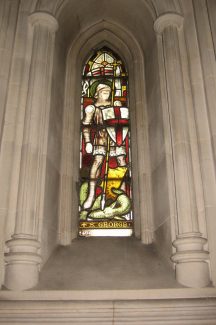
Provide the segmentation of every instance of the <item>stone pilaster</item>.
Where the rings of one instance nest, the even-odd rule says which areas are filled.
[[[208,257],[208,252],[204,250],[204,246],[207,242],[200,232],[197,207],[197,200],[195,188],[195,179],[193,165],[194,159],[197,159],[194,141],[193,125],[192,103],[188,98],[188,93],[190,92],[189,77],[186,64],[187,56],[184,44],[183,25],[183,17],[177,14],[171,13],[160,16],[155,22],[154,27],[157,34],[159,55],[161,55],[163,64],[159,69],[164,69],[166,80],[167,97],[171,136],[172,140],[172,154],[175,183],[175,197],[177,214],[176,223],[176,240],[172,243],[176,249],[176,253],[172,256],[172,260],[176,265],[176,276],[179,283],[191,287],[203,287],[209,284],[209,273],[207,261]]]
[[[36,12],[29,16],[29,21],[33,39],[31,65],[27,98],[21,161],[20,175],[15,232],[11,239],[7,243],[9,252],[6,256],[6,265],[5,286],[10,289],[17,290],[24,290],[32,287],[36,285],[38,281],[39,266],[41,261],[41,258],[38,252],[40,245],[38,240],[39,234],[39,220],[41,205],[41,194],[44,190],[44,181],[45,159],[47,144],[47,134],[49,119],[51,82],[53,59],[55,33],[58,27],[58,23],[54,17],[46,13],[40,12]]]

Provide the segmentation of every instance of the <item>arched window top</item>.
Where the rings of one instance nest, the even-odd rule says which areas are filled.
[[[128,79],[127,72],[123,63],[119,56],[107,48],[103,47],[102,49],[96,51],[85,64],[83,70],[81,109],[81,129],[80,152],[80,209],[79,232],[80,236],[130,236],[133,231],[133,223],[131,197],[131,164],[130,141],[130,118],[128,100]]]
[[[124,64],[118,55],[106,47],[104,47],[101,49],[96,51],[91,57],[85,65],[83,71],[83,76],[86,77],[91,77],[89,76],[95,77],[108,76],[119,77],[123,77],[127,76],[127,72]]]

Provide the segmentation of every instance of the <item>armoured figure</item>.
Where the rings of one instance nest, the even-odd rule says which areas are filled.
[[[85,149],[87,153],[92,153],[94,157],[90,172],[89,194],[83,205],[83,209],[90,209],[95,199],[95,193],[96,183],[99,176],[102,164],[106,156],[111,156],[116,157],[118,166],[126,166],[126,159],[125,161],[126,152],[124,140],[127,134],[128,128],[123,126],[116,128],[115,122],[116,118],[116,110],[118,108],[120,120],[123,121],[128,119],[128,109],[124,107],[121,107],[121,101],[116,101],[113,106],[110,99],[111,91],[111,87],[104,83],[99,83],[94,94],[95,103],[86,107],[85,111],[85,115],[82,121],[83,127],[83,133],[85,144]],[[93,143],[91,141],[91,128],[93,124],[96,128]]]

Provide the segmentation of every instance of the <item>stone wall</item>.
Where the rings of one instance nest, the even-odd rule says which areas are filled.
[[[156,40],[149,52],[146,61],[145,59],[146,73],[147,105],[148,113],[148,127],[149,137],[150,159],[151,170],[152,190],[153,210],[154,232],[154,239],[159,249],[160,253],[166,257],[170,262],[170,257],[172,253],[171,224],[171,218],[172,218],[170,209],[169,194],[167,168],[167,149],[165,143],[164,123],[161,102],[160,80],[158,60],[157,44]]]
[[[81,79],[80,70],[86,56],[94,46],[109,44],[119,51],[129,67],[132,120],[133,161],[135,198],[134,209],[137,220],[135,233],[146,244],[152,243],[152,223],[154,222],[155,241],[162,254],[169,260],[172,253],[172,241],[177,251],[173,259],[174,265],[179,266],[181,275],[178,282],[191,286],[204,286],[209,283],[207,262],[209,249],[212,279],[214,284],[216,277],[216,252],[215,230],[216,226],[215,137],[215,125],[216,121],[215,106],[216,70],[215,59],[215,24],[214,20],[215,2],[199,0],[166,1],[162,6],[156,1],[149,1],[148,6],[136,0],[137,7],[128,2],[121,12],[121,20],[116,19],[118,10],[112,15],[111,6],[105,10],[95,11],[95,15],[86,16],[75,2],[58,2],[46,8],[46,0],[38,2],[38,10],[42,4],[43,11],[34,12],[36,1],[2,1],[0,54],[5,65],[1,68],[2,93],[1,100],[0,124],[4,124],[1,143],[0,174],[2,186],[0,190],[0,209],[4,242],[8,240],[6,247],[7,252],[8,288],[25,289],[37,284],[38,266],[46,261],[56,246],[59,218],[69,235],[62,243],[71,244],[71,238],[76,236],[77,210],[76,183],[78,179],[78,157],[79,137],[78,112],[80,102],[77,83]],[[60,201],[68,216],[59,216],[59,193],[64,198],[66,191],[67,199]],[[27,288],[24,277],[22,283],[16,283],[26,272],[30,276]],[[56,12],[47,13],[54,8],[63,8],[60,15],[55,17]],[[197,283],[193,278],[194,257],[196,261]],[[25,270],[31,265],[34,276]],[[63,122],[63,106],[67,113]],[[61,32],[55,36],[59,23]],[[134,13],[131,9],[136,10],[137,18],[136,22]],[[117,4],[122,9],[123,0]],[[69,19],[73,10],[74,20]],[[85,5],[90,7],[90,2],[86,0]],[[67,185],[63,180],[67,175]],[[65,166],[61,160],[64,155]]]
[[[46,164],[45,193],[44,216],[43,220],[41,222],[41,230],[39,231],[41,238],[41,245],[42,263],[45,263],[58,243],[59,198],[61,165],[62,134],[63,132],[62,128],[63,118],[64,97],[65,75],[65,65],[66,63],[64,47],[57,35],[55,46],[55,52],[53,66],[52,86],[51,93],[49,128],[48,142]]]

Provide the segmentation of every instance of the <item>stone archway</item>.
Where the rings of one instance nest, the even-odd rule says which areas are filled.
[[[72,238],[77,237],[77,214],[78,208],[76,182],[78,182],[79,158],[77,154],[79,151],[79,110],[80,92],[81,76],[80,71],[86,56],[94,47],[108,46],[120,55],[125,60],[130,76],[130,94],[132,141],[132,168],[136,171],[133,182],[135,225],[135,235],[142,240],[143,243],[152,243],[152,223],[151,190],[148,141],[147,129],[147,106],[145,97],[144,62],[142,52],[138,45],[130,35],[119,26],[108,22],[102,21],[77,37],[76,41],[72,45],[67,58],[67,67],[65,101],[63,134],[62,167],[61,172],[62,176],[60,204],[60,244],[70,244]],[[73,154],[69,154],[73,146]],[[73,166],[71,171],[67,166]],[[63,208],[67,206],[67,211]]]
[[[177,228],[172,233],[172,241],[178,236],[174,244],[178,250],[173,259],[175,263],[179,264],[179,281],[189,286],[204,285],[208,284],[208,271],[206,267],[207,253],[203,248],[206,240],[201,237],[199,225],[200,221],[196,214],[197,184],[194,179],[194,172],[199,177],[199,170],[195,169],[197,149],[192,140],[196,135],[194,130],[193,119],[187,119],[186,104],[191,108],[190,89],[187,64],[181,64],[181,58],[186,56],[181,16],[175,14],[160,16],[155,23],[155,29],[157,33],[160,68],[160,79],[163,107],[164,119],[169,120],[167,124],[171,131],[166,133],[172,141],[171,146],[166,147],[165,153],[169,161],[175,161],[169,165],[175,177],[175,182],[171,178],[168,194],[172,196],[171,203],[177,205],[176,215],[169,216],[170,222]],[[24,150],[20,150],[22,156],[18,164],[22,172],[19,177],[18,207],[16,211],[16,232],[12,240],[8,242],[9,249],[7,271],[8,283],[14,281],[10,288],[18,286],[22,289],[26,288],[25,283],[16,283],[15,277],[19,277],[26,265],[26,257],[33,271],[29,277],[35,278],[27,285],[32,286],[37,281],[38,267],[40,263],[39,242],[42,242],[42,256],[47,243],[43,233],[49,234],[49,223],[43,228],[45,218],[43,207],[45,201],[53,199],[50,194],[43,195],[45,186],[44,181],[45,170],[50,178],[44,156],[50,158],[41,139],[37,139],[33,134],[39,125],[43,134],[47,135],[50,103],[46,97],[42,85],[48,85],[48,93],[50,94],[51,79],[52,73],[45,69],[45,80],[43,71],[35,69],[37,61],[44,64],[41,50],[48,44],[46,60],[49,64],[49,53],[53,54],[53,34],[57,26],[55,19],[49,14],[42,12],[32,14],[32,21],[35,28],[36,38],[31,37],[32,43],[34,49],[31,53],[30,91],[26,94],[27,110],[23,112],[24,128]],[[70,116],[71,110],[75,110],[79,105],[75,84],[79,77],[77,66],[81,67],[82,61],[93,45],[85,42],[87,33],[83,36],[83,32],[90,32],[89,36],[92,43],[96,45],[108,45],[118,52],[120,47],[121,56],[125,58],[135,86],[131,90],[134,107],[134,126],[140,125],[141,133],[134,134],[134,141],[140,143],[145,139],[144,149],[137,161],[138,178],[134,182],[138,200],[136,206],[138,215],[143,213],[144,217],[137,219],[136,228],[137,237],[141,234],[142,240],[147,243],[151,242],[152,237],[151,187],[148,148],[147,116],[151,110],[145,111],[142,105],[156,108],[156,103],[151,103],[150,89],[146,97],[145,90],[143,52],[147,57],[148,40],[142,42],[142,36],[140,32],[136,34],[130,32],[132,27],[127,29],[108,20],[91,22],[82,20],[83,24],[82,29],[78,18],[75,25],[69,25],[65,37],[69,37],[64,43],[62,37],[68,18],[59,12],[60,24],[60,31],[56,40],[55,54],[59,49],[63,41],[61,59],[65,60],[69,45],[72,41],[71,51],[68,57],[68,63],[67,70],[73,73],[66,76],[65,109],[69,111],[68,120],[65,114],[64,136],[78,134],[78,127],[75,120]],[[50,159],[57,170],[58,178],[62,177],[63,181],[70,184],[66,193],[71,197],[65,197],[60,221],[61,237],[61,243],[68,244],[76,232],[68,234],[65,230],[70,222],[69,214],[72,210],[70,198],[76,196],[75,184],[78,170],[77,159],[76,155],[70,157],[71,139],[65,143],[62,167],[61,171],[55,165],[56,159]],[[153,39],[153,22],[147,13],[147,26],[141,26],[146,33],[146,39]],[[61,82],[64,78],[66,66],[57,67],[60,62],[54,57],[54,65],[56,69],[54,79],[58,80],[58,71],[61,75]],[[191,268],[195,258],[199,276],[196,280],[187,277],[187,273],[191,273]],[[145,196],[149,197],[148,206],[143,205],[139,189],[146,185]],[[68,2],[60,2],[53,4],[52,10],[57,11]],[[39,114],[41,107],[45,107],[44,119],[42,125],[38,122],[40,118]],[[60,94],[62,99],[57,101],[57,96],[51,96],[56,106],[63,103],[64,95]],[[48,257],[56,245],[56,241],[52,237],[52,242],[46,255]],[[174,66],[182,77],[175,79],[171,72]],[[39,105],[35,98],[42,93],[43,105]],[[175,129],[175,123],[179,122],[177,112],[183,112],[180,118],[179,128]],[[46,9],[46,2],[40,1],[38,8]],[[37,173],[33,173],[31,168],[36,161]],[[170,50],[169,44],[172,39],[176,47]],[[173,0],[165,4],[171,5],[172,11],[175,7]],[[33,123],[32,115],[37,117],[37,124]],[[31,153],[33,148],[36,152],[36,160]],[[74,38],[79,33],[81,43]],[[170,76],[173,83],[166,79],[165,74]],[[74,142],[74,150],[78,149],[78,143]],[[54,126],[49,138],[55,134]],[[53,197],[58,200],[58,190]],[[76,230],[74,217],[72,228]],[[28,184],[32,174],[32,185]],[[68,129],[73,126],[72,130],[68,130],[66,126],[69,121]],[[31,195],[30,189],[32,189],[36,195]],[[193,118],[193,108],[189,111]],[[78,206],[75,198],[74,207]],[[178,146],[181,141],[183,149]],[[151,8],[153,2],[148,1]],[[47,192],[52,188],[49,184]],[[186,179],[185,172],[190,176]],[[167,164],[162,170],[167,170]],[[135,160],[139,153],[135,153]],[[19,266],[15,267],[15,260]],[[161,13],[162,8],[156,12]],[[81,47],[83,52],[78,52]],[[176,108],[178,102],[179,111]],[[175,193],[171,193],[174,187]],[[142,69],[138,72],[140,65]],[[184,197],[186,204],[184,208]],[[179,103],[178,98],[182,99]]]

